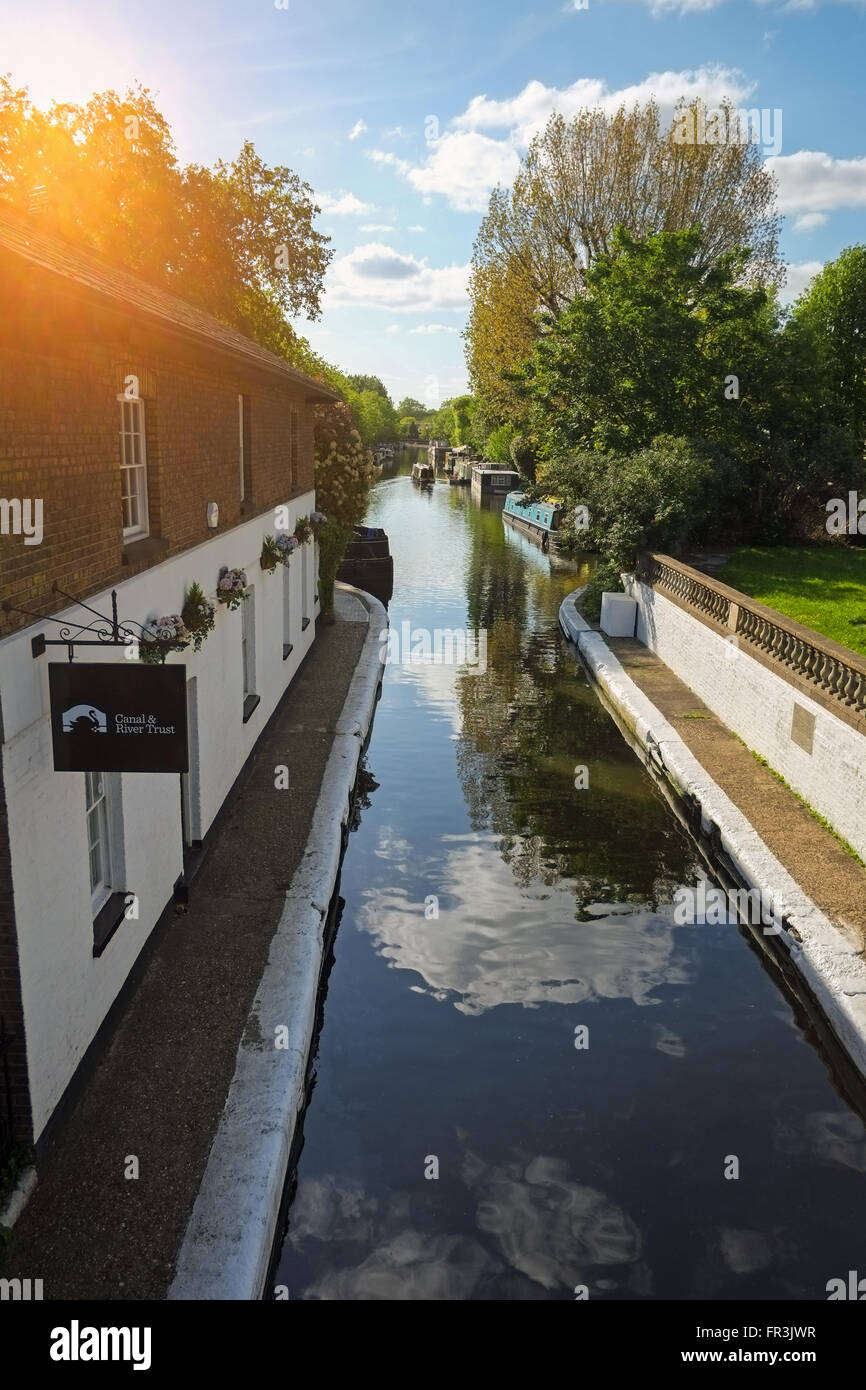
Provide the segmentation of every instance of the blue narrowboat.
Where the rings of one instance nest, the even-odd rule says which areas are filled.
[[[503,520],[539,543],[544,550],[556,545],[563,508],[560,504],[549,499],[536,502],[529,501],[523,492],[511,491],[506,497],[503,509]]]

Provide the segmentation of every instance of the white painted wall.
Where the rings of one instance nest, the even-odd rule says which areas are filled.
[[[172,774],[123,774],[122,781],[126,889],[139,895],[139,919],[123,922],[99,959],[94,959],[86,834],[84,774],[53,772],[48,690],[48,662],[66,660],[65,649],[51,648],[34,661],[30,646],[33,635],[58,636],[56,625],[36,623],[0,642],[0,706],[3,718],[3,771],[8,809],[13,887],[35,1135],[41,1132],[170,897],[182,867],[180,777]],[[185,588],[196,579],[212,599],[222,566],[245,568],[255,591],[256,686],[261,702],[245,726],[242,720],[241,613],[217,606],[216,627],[197,654],[192,649],[167,657],[168,664],[182,663],[197,680],[201,834],[205,834],[255,742],[314,640],[315,622],[300,631],[300,564],[316,565],[314,544],[303,546],[291,559],[290,590],[294,652],[283,662],[283,583],[281,569],[267,575],[258,564],[263,535],[275,529],[269,512],[122,583],[117,589],[119,617],[145,622],[151,616],[180,611]],[[75,660],[123,661],[121,649],[82,649]],[[289,504],[290,525],[315,508],[312,491]],[[110,614],[110,591],[87,599],[96,610]],[[79,609],[68,608],[55,616],[88,621]]]
[[[737,648],[654,589],[626,575],[625,587],[638,604],[637,636],[734,732],[759,754],[819,813],[866,859],[866,738],[749,655],[742,646]],[[810,755],[790,738],[795,702],[815,716],[813,750]]]

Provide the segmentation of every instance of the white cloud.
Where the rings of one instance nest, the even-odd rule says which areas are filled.
[[[460,331],[455,327],[436,323],[430,323],[432,324],[420,325],[410,330],[410,333],[424,335],[447,334],[455,334]]]
[[[392,324],[387,327],[385,331],[390,334],[397,334],[401,332],[401,326],[398,324]]]
[[[497,140],[474,131],[448,132],[430,146],[432,151],[424,165],[412,168],[408,175],[410,183],[425,196],[435,193],[446,195],[453,209],[471,212],[485,211],[490,190],[499,183],[510,186],[519,168],[519,155],[510,142]]]
[[[806,232],[811,231],[825,224],[828,220],[828,215],[820,212],[810,212],[799,215],[794,222],[793,229],[796,232]]]
[[[414,233],[421,233],[425,231],[425,227],[421,225],[409,225],[407,230]]]
[[[346,193],[337,198],[328,193],[317,193],[315,199],[323,213],[334,215],[357,215],[373,212],[373,205],[359,200],[353,193]]]
[[[389,232],[394,230],[393,226],[389,224],[362,224],[359,229],[360,230],[366,232]]]
[[[555,110],[567,118],[586,108],[600,108],[612,114],[622,105],[629,106],[655,99],[661,109],[663,117],[669,119],[679,98],[701,97],[711,106],[719,105],[726,96],[737,106],[755,91],[755,83],[747,80],[740,71],[717,64],[707,64],[697,69],[649,73],[641,82],[612,90],[602,78],[582,78],[563,89],[548,87],[536,80],[530,82],[514,97],[499,102],[483,96],[472,98],[465,111],[451,124],[462,130],[507,129],[510,143],[524,149],[535,134],[542,130]]]
[[[777,176],[779,185],[779,207],[782,212],[824,212],[843,207],[866,207],[866,157],[850,159],[836,159],[824,152],[800,151],[794,155],[774,157],[766,161],[768,169]]]
[[[818,273],[823,269],[823,263],[819,261],[807,261],[809,262],[787,265],[787,281],[784,289],[780,294],[780,300],[784,305],[793,302],[814,277]]]
[[[436,268],[410,255],[405,255],[380,242],[371,242],[355,249],[332,264],[326,277],[328,307],[371,307],[400,312],[418,311],[464,311],[467,306],[468,265],[454,265]]]
[[[353,141],[368,130],[368,126],[363,119],[359,119],[352,128],[348,135],[348,140]]]
[[[649,7],[654,15],[660,15],[666,13],[677,13],[684,14],[705,12],[716,8],[723,0],[647,0]]]
[[[365,154],[376,163],[387,165],[396,169],[399,174],[407,175],[412,167],[409,161],[400,158],[392,152],[375,149],[366,151]]]
[[[497,184],[510,185],[518,169],[521,155],[535,134],[543,129],[554,110],[568,117],[587,107],[614,112],[622,105],[629,106],[655,98],[664,119],[669,120],[679,99],[701,97],[711,106],[718,106],[726,97],[739,107],[750,96],[756,86],[736,70],[713,63],[693,70],[652,73],[639,83],[613,90],[601,78],[582,78],[564,89],[549,87],[539,81],[531,81],[513,97],[495,101],[484,95],[473,97],[464,111],[451,122],[451,129],[429,144],[427,160],[415,165],[387,151],[375,150],[368,152],[373,161],[392,168],[428,200],[441,193],[457,211],[484,212],[490,192]]]

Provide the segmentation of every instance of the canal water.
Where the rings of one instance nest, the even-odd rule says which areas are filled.
[[[296,1178],[274,1279],[294,1299],[572,1300],[586,1290],[590,1299],[825,1299],[827,1281],[862,1267],[866,1205],[866,1131],[798,1006],[787,997],[747,936],[735,925],[675,925],[672,893],[704,876],[687,836],[597,698],[557,625],[559,602],[581,581],[578,567],[558,569],[532,543],[503,526],[499,505],[479,506],[466,490],[438,482],[430,495],[412,486],[405,457],[376,485],[367,521],[387,528],[395,561],[394,630],[409,622],[418,657],[437,629],[486,631],[486,660],[467,667],[424,661],[394,645],[367,755],[359,824],[348,840],[340,891],[345,903],[335,941]]]

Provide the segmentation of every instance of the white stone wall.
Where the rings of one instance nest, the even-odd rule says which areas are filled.
[[[9,818],[13,886],[35,1135],[41,1132],[169,899],[183,866],[179,775],[170,774],[123,774],[122,781],[124,888],[139,895],[139,920],[123,921],[101,957],[94,959],[83,774],[53,772],[48,690],[48,662],[67,660],[64,648],[50,648],[34,661],[30,646],[33,635],[58,636],[55,624],[35,624],[0,642],[0,707],[3,719],[3,771]],[[222,566],[245,568],[255,593],[256,690],[261,701],[246,725],[242,718],[241,613],[217,606],[216,626],[197,654],[191,648],[167,658],[169,664],[182,663],[196,680],[198,747],[198,837],[204,836],[255,742],[315,637],[316,548],[311,542],[292,555],[290,574],[293,653],[283,661],[283,577],[280,569],[266,574],[258,564],[263,535],[276,530],[269,512],[122,583],[117,590],[119,616],[143,622],[150,616],[180,611],[186,586],[196,579],[212,599]],[[122,649],[84,648],[75,660],[123,662]],[[301,565],[308,566],[311,622],[301,631]],[[312,491],[290,503],[290,524],[315,508]],[[110,592],[88,597],[89,605],[110,614]],[[79,609],[70,608],[56,615],[88,621]]]
[[[866,859],[866,738],[811,699],[799,693],[788,682],[647,585],[626,576],[626,589],[638,602],[637,636],[749,747],[760,755]],[[813,752],[807,752],[790,738],[795,702],[815,717]]]

